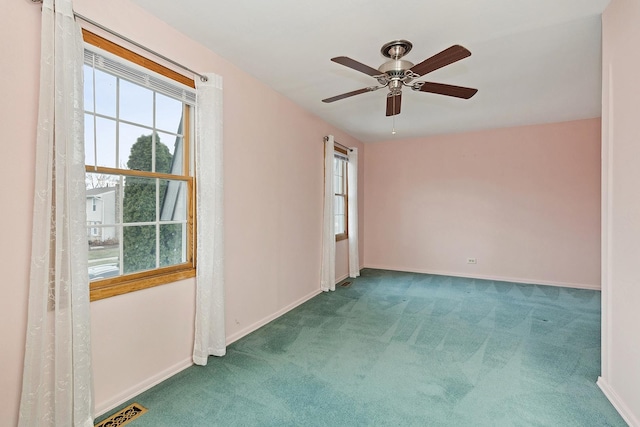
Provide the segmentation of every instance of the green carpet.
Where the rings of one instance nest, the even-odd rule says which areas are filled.
[[[600,293],[596,291],[367,269],[348,287],[337,287],[336,292],[322,294],[228,347],[227,357],[209,359],[208,367],[193,366],[133,399],[150,410],[128,426],[563,426],[622,426],[626,425],[595,384],[600,371]]]

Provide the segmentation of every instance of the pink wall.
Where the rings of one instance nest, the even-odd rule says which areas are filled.
[[[102,2],[75,0],[76,11],[196,70],[216,72],[224,77],[225,198],[226,312],[228,340],[236,339],[319,292],[323,162],[322,137],[333,133],[342,144],[363,148],[361,143],[306,112],[233,65],[154,18],[128,0]],[[11,209],[0,209],[5,230],[0,247],[3,273],[0,324],[3,349],[0,353],[0,414],[4,426],[16,424],[22,372],[30,250],[39,56],[40,7],[25,0],[12,5],[0,29],[2,52],[2,99],[0,107],[5,126],[3,141],[12,151],[0,170],[2,182],[20,185],[2,185],[2,199],[11,201]],[[101,412],[189,365],[192,345],[194,306],[194,280],[179,282],[92,303],[92,322],[96,401],[97,411]]]
[[[191,365],[191,348],[193,341],[193,325],[195,289],[192,279],[98,301],[92,302],[92,335],[95,393],[97,408],[99,412],[116,405],[128,397],[165,379],[176,372]]]
[[[391,141],[367,145],[365,180],[365,266],[378,268],[596,288],[600,287],[600,119],[592,119],[562,123],[510,128],[409,140]],[[477,265],[466,264],[469,257],[477,258]]]
[[[640,38],[640,3],[636,0],[613,0],[603,15],[603,119],[602,180],[603,184],[602,261],[603,304],[602,309],[602,374],[598,383],[609,399],[631,426],[640,426],[640,313],[638,309],[640,303],[640,201],[638,187],[640,180],[640,153],[638,103],[640,96],[640,83],[637,78],[640,67],[640,52],[637,48]]]
[[[35,139],[38,91],[38,79],[40,19],[37,12],[40,8],[24,2],[15,2],[3,16],[0,31],[0,57],[2,62],[0,84],[2,99],[0,103],[0,115],[3,127],[2,147],[6,155],[2,156],[2,166],[0,170],[0,193],[5,208],[0,210],[0,223],[3,229],[0,247],[0,266],[2,270],[0,308],[0,336],[2,343],[0,359],[0,423],[11,427],[17,423],[18,400],[21,387],[24,351],[31,237],[31,218],[33,206],[33,192],[35,151],[33,143]]]

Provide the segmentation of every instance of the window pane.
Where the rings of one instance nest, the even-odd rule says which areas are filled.
[[[340,214],[343,215],[346,213],[345,210],[345,203],[344,196],[334,196],[334,211],[336,215]]]
[[[93,97],[93,68],[85,64],[83,68],[84,74],[84,109],[87,111],[94,112]]]
[[[341,194],[345,193],[345,182],[344,177],[345,167],[345,163],[342,159],[334,158],[334,193]]]
[[[339,176],[335,176],[334,179],[334,193],[339,194],[343,194],[344,192],[344,186],[343,177]]]
[[[90,280],[96,280],[120,275],[120,253],[117,227],[100,227],[93,223],[94,227],[88,227],[88,271]]]
[[[85,156],[85,164],[90,165],[95,165],[95,155],[94,132],[94,124],[93,115],[89,114],[85,114],[84,125]]]
[[[171,173],[173,174],[180,175],[185,174],[184,165],[184,137],[176,137],[175,142],[172,153],[173,156],[172,161]]]
[[[179,170],[176,172],[172,172],[173,163],[176,144],[176,135],[174,135],[160,132],[156,134],[156,156],[155,171],[161,173],[176,173],[181,174],[182,166],[180,159],[176,159],[177,163],[176,168]],[[178,144],[178,148],[181,149],[181,144]]]
[[[344,196],[335,196],[334,199],[335,226],[335,234],[342,234],[346,232],[346,205]]]
[[[117,167],[116,160],[116,123],[114,120],[97,117],[95,124],[96,128],[97,166],[111,167],[112,168]],[[87,145],[86,140],[85,142],[85,148]],[[94,163],[92,159],[90,164]]]
[[[114,225],[118,223],[119,211],[118,205],[119,197],[119,192],[118,177],[111,175],[93,173],[88,173],[85,175],[86,189],[86,213],[88,225],[91,224]]]
[[[341,170],[340,165],[340,161],[339,159],[334,157],[334,175],[339,176],[341,172],[339,171]]]
[[[120,84],[119,115],[120,119],[148,126],[153,126],[153,91],[133,83],[120,79]]]
[[[88,197],[93,194],[100,193],[107,191],[118,191],[114,187],[120,186],[120,179],[121,179],[119,175],[114,175],[98,173],[86,173],[85,176],[87,196]]]
[[[119,168],[143,171],[152,171],[153,150],[152,147],[152,131],[148,129],[128,124],[120,123],[119,130]]]
[[[335,218],[335,234],[341,234],[345,233],[346,228],[345,225],[345,216],[343,215],[336,215]]]
[[[158,157],[156,163],[156,172],[169,173],[179,175],[183,175],[184,151],[184,144],[183,137],[178,135],[159,132],[158,137],[160,141],[162,153],[166,152],[164,147],[166,147],[168,151],[168,155]]]
[[[156,268],[156,228],[153,224],[144,226],[125,226],[123,229],[123,273],[126,274]]]
[[[154,222],[156,219],[156,179],[151,178],[131,177],[125,177],[124,182],[123,219],[123,223],[146,222]]]
[[[186,224],[160,224],[160,265],[161,267],[174,265],[186,262],[186,249],[185,230]]]
[[[95,70],[95,91],[96,113],[106,115],[112,117],[116,117],[116,99],[117,77],[99,70]]]
[[[187,186],[186,182],[174,180],[160,180],[160,221],[184,221],[187,217]]]
[[[164,131],[181,134],[182,132],[181,126],[183,110],[183,106],[182,102],[166,96],[156,93],[156,128]]]

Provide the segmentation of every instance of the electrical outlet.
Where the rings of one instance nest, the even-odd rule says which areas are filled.
[[[477,264],[477,259],[475,258],[467,258],[467,264]]]

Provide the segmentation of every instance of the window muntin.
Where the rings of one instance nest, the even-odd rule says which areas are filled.
[[[345,155],[339,155],[334,156],[334,168],[333,172],[334,176],[334,215],[336,240],[342,240],[348,238],[347,219],[347,161]]]
[[[101,57],[96,62],[96,54],[85,52],[85,145],[87,194],[98,200],[97,210],[93,211],[93,202],[88,201],[88,210],[94,216],[86,223],[89,240],[89,270],[92,300],[170,282],[195,275],[194,243],[194,186],[190,156],[192,104],[195,99],[188,91],[169,87],[170,97],[164,89],[168,83],[155,77],[130,82],[125,73],[118,73],[118,65],[110,58],[108,64],[114,72],[103,70],[97,63],[106,64]],[[153,87],[142,87],[144,83],[150,81]],[[121,60],[125,69],[129,62]]]

